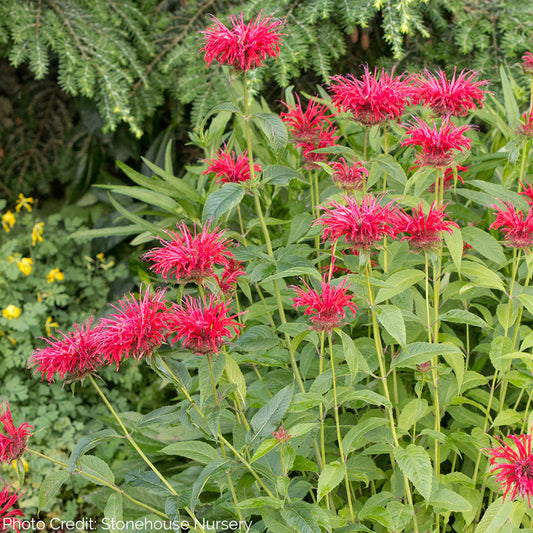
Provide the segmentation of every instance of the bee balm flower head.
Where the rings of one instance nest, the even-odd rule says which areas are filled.
[[[0,532],[3,533],[9,531],[9,529],[13,529],[18,533],[20,533],[20,522],[19,517],[25,518],[23,512],[19,509],[11,509],[17,502],[22,494],[17,491],[11,491],[9,486],[6,483],[0,491]],[[0,479],[0,484],[3,482]]]
[[[218,150],[214,158],[205,160],[208,164],[208,168],[203,173],[204,175],[212,173],[218,178],[216,183],[240,183],[248,181],[251,177],[249,160],[247,150],[237,156],[236,151],[229,152],[225,147]],[[254,164],[254,169],[255,173],[259,173],[263,170],[259,164]]]
[[[348,164],[344,158],[340,158],[340,160],[331,164],[334,171],[332,175],[333,181],[341,188],[347,190],[361,190],[369,174],[368,170],[359,162],[354,158],[352,164]]]
[[[508,496],[511,501],[517,496],[526,497],[530,505],[530,499],[533,494],[533,467],[532,436],[528,434],[522,434],[520,435],[508,435],[506,443],[503,439],[499,439],[501,443],[500,447],[489,449],[489,459],[492,466],[491,473],[496,473],[496,479],[504,492],[504,501]]]
[[[304,314],[310,316],[311,328],[318,331],[330,332],[333,328],[341,326],[346,313],[345,308],[350,309],[354,314],[358,307],[352,302],[353,296],[348,294],[344,282],[336,286],[324,280],[321,283],[321,288],[320,292],[310,288],[304,281],[305,289],[294,286],[292,287],[296,292],[298,296],[292,299],[294,303],[293,307],[305,307]]]
[[[193,281],[199,284],[206,278],[213,276],[213,269],[214,265],[227,266],[229,260],[232,256],[228,249],[228,242],[224,237],[224,233],[216,228],[211,231],[209,222],[204,225],[198,233],[195,225],[192,233],[184,222],[177,225],[178,231],[167,231],[168,240],[160,238],[161,246],[152,249],[143,256],[154,264],[150,267],[156,274],[162,275],[165,280],[174,279],[179,283],[185,283]]]
[[[237,315],[230,316],[230,308],[228,304],[210,295],[208,300],[204,302],[200,299],[196,299],[186,295],[181,305],[175,305],[169,320],[169,331],[176,334],[171,344],[179,340],[183,341],[183,347],[189,349],[196,355],[217,354],[222,346],[228,342],[234,335],[238,336],[242,326],[236,319]]]
[[[521,211],[517,211],[515,207],[510,203],[503,203],[503,207],[494,206],[497,212],[495,221],[491,224],[490,229],[500,229],[504,233],[505,243],[508,247],[530,249],[533,245],[533,209],[531,206],[526,215]]]
[[[372,74],[367,65],[365,65],[363,75],[359,79],[351,75],[343,76],[332,76],[329,90],[332,95],[332,101],[339,109],[352,114],[355,120],[365,125],[374,125],[397,119],[402,115],[406,106],[408,105],[411,89],[407,81],[402,75],[394,76],[394,68],[389,75],[383,68],[380,73],[377,67]]]
[[[96,372],[102,365],[102,357],[100,353],[100,327],[92,328],[92,318],[90,318],[80,325],[74,324],[74,330],[65,334],[60,332],[63,338],[50,337],[46,340],[47,346],[34,352],[28,362],[28,367],[35,367],[35,372],[41,373],[43,379],[47,379],[49,383],[54,381],[56,372],[61,379],[69,381],[81,380],[88,375]]]
[[[166,339],[168,318],[169,314],[163,298],[165,292],[160,290],[151,295],[149,286],[143,293],[142,288],[137,299],[131,294],[125,296],[114,308],[117,312],[106,317],[101,320],[100,350],[106,361],[110,363],[115,362],[118,370],[120,362],[124,359],[131,357],[138,360],[144,357],[150,357],[155,349],[159,348]]]
[[[31,434],[32,426],[27,423],[24,423],[18,427],[14,425],[10,408],[9,403],[0,404],[0,424],[3,428],[4,434],[0,432],[0,462],[9,463],[20,458],[26,449],[27,441]]]
[[[345,205],[332,200],[327,206],[322,208],[324,214],[313,223],[323,225],[323,240],[330,238],[335,241],[343,237],[346,243],[355,249],[368,252],[386,236],[394,237],[396,214],[390,203],[382,207],[377,199],[370,195],[366,195],[359,201],[352,196],[344,197]]]
[[[241,12],[238,16],[230,15],[230,27],[225,26],[220,20],[213,16],[213,24],[204,31],[204,45],[201,51],[205,53],[204,58],[208,66],[214,61],[222,64],[231,66],[237,70],[244,71],[262,66],[264,61],[269,57],[277,57],[279,53],[279,43],[282,35],[279,31],[283,21],[276,20],[271,17],[262,17],[261,13],[252,21],[245,23],[243,15]]]
[[[415,118],[413,123],[410,124],[407,129],[407,138],[402,142],[402,146],[411,145],[420,146],[422,151],[418,154],[417,163],[418,166],[431,166],[439,168],[450,166],[453,160],[455,151],[459,151],[463,153],[470,148],[471,142],[464,134],[471,127],[467,125],[456,127],[448,118],[444,118],[440,127],[437,127],[434,122],[432,127],[419,118]]]
[[[522,57],[523,62],[522,66],[524,73],[528,74],[533,75],[533,53],[531,52],[526,52]]]
[[[465,116],[470,109],[475,109],[482,106],[487,91],[482,89],[488,82],[476,79],[478,72],[463,70],[458,75],[455,68],[451,80],[447,78],[446,73],[441,70],[434,74],[427,70],[421,75],[417,77],[413,89],[413,98],[415,103],[421,102],[425,106],[431,108],[438,116]]]

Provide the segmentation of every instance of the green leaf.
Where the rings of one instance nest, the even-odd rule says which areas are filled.
[[[527,310],[530,314],[533,314],[533,296],[532,296],[528,294],[521,294],[517,296],[520,302]]]
[[[406,331],[403,316],[401,311],[398,307],[391,305],[384,305],[375,307],[375,310],[378,320],[388,333],[403,347],[405,347],[406,341]]]
[[[493,271],[483,265],[469,261],[462,261],[461,273],[473,281],[476,286],[495,289],[503,291],[505,290],[501,278]]]
[[[257,325],[246,329],[236,342],[236,344],[242,351],[257,352],[264,352],[278,345],[280,341],[279,338],[270,326],[262,325]]]
[[[522,415],[513,409],[507,409],[500,411],[494,420],[492,425],[493,427],[504,426],[512,426],[522,420]]]
[[[452,230],[453,230],[451,234],[445,231],[442,234],[447,247],[451,257],[459,273],[461,272],[461,265],[463,253],[463,245],[464,247],[461,231],[458,227],[453,227]]]
[[[293,395],[293,385],[289,385],[282,389],[264,406],[257,411],[251,420],[250,424],[254,434],[249,444],[251,444],[257,438],[270,434],[277,429],[282,418],[285,414],[291,402]]]
[[[281,516],[289,526],[299,533],[321,533],[321,529],[313,516],[311,509],[302,503],[290,503],[281,508]]]
[[[369,404],[373,405],[384,406],[388,408],[392,408],[392,405],[390,401],[386,399],[386,397],[371,390],[360,390],[356,391],[351,391],[346,394],[343,398],[344,402],[362,401]]]
[[[489,327],[485,320],[478,316],[468,311],[461,309],[453,309],[443,314],[439,315],[439,320],[446,322],[471,325],[481,327]]]
[[[62,485],[69,479],[70,475],[68,471],[64,470],[57,471],[53,471],[48,474],[42,482],[39,491],[39,511],[49,504],[52,499],[59,491]]]
[[[427,414],[430,409],[427,400],[415,398],[408,402],[401,411],[398,420],[398,427],[403,430],[408,431],[416,422]]]
[[[186,457],[194,461],[204,464],[208,464],[220,458],[220,456],[214,448],[208,444],[202,441],[185,441],[183,442],[179,442],[173,443],[163,448],[160,452],[169,455],[177,455],[182,457]]]
[[[461,350],[457,347],[453,345],[444,343],[436,344],[425,342],[415,342],[407,345],[405,349],[401,351],[400,355],[392,360],[391,367],[412,367],[430,360],[436,356],[450,354],[462,354]]]
[[[294,267],[278,272],[262,280],[261,284],[267,283],[274,280],[289,277],[297,277],[307,275],[311,276],[320,281],[322,280],[322,276],[320,274],[316,269],[307,267]]]
[[[475,530],[475,533],[499,533],[504,524],[507,522],[511,514],[513,506],[513,502],[509,499],[504,502],[502,497],[499,497],[489,506]]]
[[[335,460],[334,462],[327,464],[323,469],[319,477],[318,482],[317,500],[319,501],[341,483],[345,476],[345,464]]]
[[[289,244],[297,242],[308,233],[312,223],[314,219],[312,215],[308,213],[300,213],[295,215],[292,221],[289,233],[287,244]]]
[[[96,446],[101,440],[119,436],[114,429],[105,429],[90,435],[81,438],[77,445],[75,446],[69,459],[69,465],[68,470],[70,474],[74,473],[79,460],[83,454]]]
[[[405,185],[404,194],[408,193],[410,188],[413,187],[413,193],[415,197],[419,197],[431,184],[435,182],[436,175],[435,174],[435,170],[431,167],[421,167],[409,178]]]
[[[425,276],[424,272],[420,270],[411,269],[393,273],[386,281],[386,287],[380,289],[375,299],[375,304],[378,304],[395,296],[400,294],[408,288],[422,280]]]
[[[518,105],[516,101],[512,87],[504,65],[500,65],[500,78],[502,85],[504,100],[504,104],[509,125],[514,129],[520,124],[520,114]]]
[[[472,510],[472,506],[468,500],[450,489],[445,488],[441,488],[434,492],[431,496],[428,503],[435,508],[453,512],[467,512]]]
[[[143,416],[136,424],[136,428],[146,427],[155,424],[167,423],[173,421],[175,421],[177,417],[176,413],[178,412],[178,406],[165,406],[160,408],[159,408],[152,411]]]
[[[231,464],[231,461],[219,458],[218,458],[205,466],[194,482],[192,487],[189,506],[193,510],[195,509],[199,496],[210,477],[214,475],[227,467]]]
[[[112,493],[109,498],[104,509],[104,517],[109,520],[109,527],[108,531],[112,533],[120,533],[124,530],[122,528],[118,528],[116,523],[122,520],[123,516],[123,505],[122,494],[118,493]],[[114,523],[115,527],[111,527]]]
[[[464,241],[473,247],[472,248],[481,254],[486,258],[497,263],[498,265],[502,265],[506,260],[502,247],[494,237],[481,229],[474,226],[465,226],[461,231]]]
[[[93,479],[91,478],[92,482],[99,485],[114,484],[115,480],[115,476],[109,466],[101,459],[95,456],[85,455],[80,460],[82,470],[86,473],[99,478],[99,480]]]
[[[140,187],[111,185],[96,185],[97,187],[111,189],[113,193],[124,195],[161,208],[172,213],[176,213],[178,208],[178,203],[169,197],[169,196]]]
[[[350,370],[351,381],[354,381],[361,365],[363,368],[363,372],[370,373],[367,362],[355,344],[352,338],[340,329],[336,328],[335,330],[341,338],[342,342],[342,352]]]
[[[390,155],[380,154],[375,158],[370,161],[376,164],[380,168],[382,172],[386,174],[393,179],[403,185],[407,185],[407,178],[403,169],[396,159]]]
[[[290,167],[279,165],[269,165],[263,169],[262,182],[280,186],[285,186],[289,184],[291,179],[296,179],[304,183],[308,184],[308,180],[299,172]]]
[[[241,371],[239,366],[232,357],[227,353],[225,357],[226,363],[225,371],[226,371],[229,381],[237,386],[237,390],[239,394],[242,401],[244,401],[246,397],[247,392],[246,383],[244,376]]]
[[[381,426],[388,425],[388,421],[381,417],[371,417],[359,423],[348,431],[342,440],[343,451],[347,456],[351,451],[355,451],[366,444],[364,437],[365,434]]]
[[[202,215],[202,221],[212,220],[215,224],[222,215],[230,210],[239,204],[244,196],[244,187],[241,186],[235,183],[226,183],[218,190],[209,195],[206,200]]]
[[[122,226],[105,228],[91,229],[78,230],[69,235],[69,238],[75,239],[90,238],[97,238],[102,237],[130,235],[137,234],[143,231],[145,227],[138,224],[131,224]]]
[[[430,459],[425,449],[419,446],[411,444],[404,448],[398,446],[393,449],[394,457],[399,467],[408,478],[412,482],[414,486],[423,497],[428,500],[431,494],[433,473]]]
[[[252,463],[265,455],[273,449],[279,445],[278,441],[272,437],[261,442],[257,449],[251,458],[250,463]]]
[[[284,149],[288,142],[288,134],[285,125],[278,115],[270,113],[259,113],[252,117],[258,119],[262,130],[275,152],[279,153]]]

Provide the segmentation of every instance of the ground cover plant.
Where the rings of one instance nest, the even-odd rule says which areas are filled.
[[[203,35],[202,56],[227,84],[228,101],[213,108],[191,135],[191,142],[205,150],[205,157],[182,178],[174,177],[169,148],[163,168],[146,161],[153,174],[147,177],[122,164],[135,186],[111,186],[113,205],[132,224],[107,230],[109,234],[136,233],[134,244],[143,245],[144,283],[135,294],[127,294],[101,317],[90,317],[65,332],[54,333],[29,357],[28,368],[55,388],[54,380],[92,391],[109,411],[108,428],[81,437],[69,458],[51,458],[32,445],[33,420],[19,421],[14,401],[1,407],[0,461],[16,461],[19,488],[6,483],[0,497],[3,525],[21,529],[23,518],[15,503],[23,497],[24,460],[50,460],[55,466],[41,486],[40,507],[48,505],[62,485],[83,479],[99,489],[81,488],[102,510],[106,522],[119,531],[124,520],[158,521],[158,529],[206,531],[218,519],[217,530],[245,529],[276,532],[361,531],[513,531],[531,527],[530,497],[533,489],[531,346],[533,219],[530,152],[533,133],[533,97],[521,110],[513,91],[515,76],[533,77],[533,54],[525,53],[520,72],[501,68],[503,104],[491,95],[491,83],[470,71],[404,73],[362,67],[358,75],[337,75],[315,96],[286,92],[283,112],[278,117],[248,85],[253,72],[277,57],[291,28],[262,13],[250,21],[239,15],[223,21],[213,18]],[[148,413],[117,411],[108,394],[121,386],[119,378],[111,388],[105,378],[113,368],[118,376],[135,363],[172,392],[172,401]],[[111,460],[104,454],[109,441],[128,448],[128,460]],[[123,207],[116,194],[140,200],[138,212]]]

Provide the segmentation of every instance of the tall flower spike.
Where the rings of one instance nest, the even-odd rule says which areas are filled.
[[[344,197],[345,205],[331,200],[327,207],[322,207],[324,214],[314,222],[315,225],[319,224],[323,226],[323,240],[330,238],[335,241],[343,237],[346,243],[354,248],[367,252],[386,236],[395,237],[395,223],[397,215],[392,206],[392,202],[384,206],[380,205],[378,199],[370,195],[365,195],[360,202],[352,196]]]
[[[526,52],[522,57],[523,62],[522,65],[523,70],[525,74],[533,75],[533,53],[531,52]]]
[[[341,326],[346,315],[345,308],[349,309],[355,314],[357,307],[352,301],[353,296],[348,294],[344,282],[336,286],[322,279],[320,292],[312,289],[304,282],[305,289],[295,286],[291,287],[297,292],[298,296],[292,299],[294,303],[293,307],[305,307],[304,315],[308,315],[311,323],[311,329],[319,331],[330,332],[333,328]]]
[[[471,128],[467,125],[456,127],[448,118],[444,118],[439,129],[434,122],[432,127],[422,120],[416,117],[413,123],[409,124],[406,132],[407,138],[400,144],[403,146],[411,145],[420,146],[422,150],[419,153],[416,162],[418,166],[430,166],[440,168],[449,166],[452,162],[454,157],[455,151],[459,151],[464,154],[466,150],[470,149],[471,141],[463,134]]]
[[[280,117],[287,126],[290,133],[296,142],[315,142],[320,140],[322,132],[332,126],[332,119],[335,115],[330,112],[326,105],[320,104],[317,96],[310,99],[304,112],[299,96],[294,94],[297,104],[293,107],[286,103],[282,102],[287,108],[287,112],[281,112]]]
[[[487,91],[481,88],[489,83],[485,80],[476,80],[478,72],[463,70],[458,75],[455,67],[451,80],[447,78],[446,73],[440,70],[435,74],[426,69],[423,74],[416,77],[413,87],[413,103],[421,103],[425,106],[431,108],[438,116],[465,116],[470,109],[475,109],[482,106]]]
[[[241,183],[250,180],[250,170],[248,154],[246,150],[238,155],[233,151],[229,152],[226,147],[220,147],[214,158],[203,160],[208,164],[208,168],[202,174],[214,174],[218,178],[216,183]],[[259,164],[254,164],[254,169],[257,174],[263,170]]]
[[[127,295],[115,305],[111,306],[118,312],[101,319],[100,351],[107,362],[116,364],[118,369],[121,361],[130,357],[139,360],[144,357],[148,357],[165,342],[168,330],[167,323],[170,314],[163,299],[165,291],[157,290],[154,294],[150,294],[150,287],[146,287],[143,293],[140,289],[138,299],[131,294]]]
[[[352,114],[355,120],[365,125],[373,125],[400,118],[409,102],[411,90],[409,83],[403,75],[395,76],[393,68],[390,74],[383,69],[380,71],[376,68],[373,73],[369,69],[365,64],[363,75],[359,79],[351,75],[343,76],[332,76],[329,90],[332,95],[332,100],[338,109]]]
[[[92,327],[92,317],[83,323],[73,325],[74,330],[67,333],[59,332],[63,338],[51,337],[45,340],[48,345],[44,348],[35,350],[28,362],[28,367],[35,367],[34,373],[42,373],[42,379],[47,379],[49,383],[55,381],[55,373],[59,375],[60,379],[66,379],[67,382],[81,380],[88,375],[96,372],[103,364],[99,349],[100,341],[100,326]]]
[[[409,215],[403,211],[399,211],[396,231],[406,234],[400,240],[408,240],[413,250],[418,253],[435,250],[439,247],[442,241],[440,233],[444,231],[452,233],[454,227],[459,227],[456,223],[449,220],[445,220],[446,215],[444,211],[445,205],[436,205],[432,203],[427,214],[424,214],[423,205],[421,204],[411,210],[413,214]]]
[[[525,217],[523,211],[517,211],[513,204],[503,202],[503,208],[497,206],[493,206],[496,210],[496,220],[491,224],[490,229],[500,229],[504,233],[505,243],[508,247],[528,249],[533,245],[533,207],[530,207]]]
[[[184,222],[177,225],[178,231],[171,230],[166,232],[170,240],[160,239],[161,247],[153,248],[142,257],[153,262],[151,269],[166,280],[173,279],[180,283],[185,283],[193,281],[199,284],[206,278],[213,276],[213,269],[215,265],[227,266],[229,260],[232,256],[228,248],[228,242],[224,237],[224,231],[219,231],[217,226],[210,232],[210,222],[205,224],[199,233],[195,225],[193,234]]]
[[[264,61],[269,57],[277,58],[279,51],[279,43],[282,35],[279,31],[283,23],[270,17],[262,17],[262,12],[253,20],[248,23],[244,22],[243,12],[237,16],[233,15],[229,16],[231,25],[227,27],[218,19],[212,15],[213,25],[204,30],[204,45],[201,51],[205,53],[204,58],[208,67],[213,61],[230,66],[241,71],[245,71],[262,66]]]
[[[491,473],[496,473],[496,480],[500,485],[504,493],[504,500],[508,497],[512,501],[517,495],[526,499],[531,507],[530,499],[533,494],[533,466],[532,437],[529,433],[520,435],[509,435],[505,443],[503,439],[499,439],[502,445],[500,447],[489,449],[489,460],[492,466]]]
[[[183,347],[189,349],[196,355],[217,354],[222,345],[226,344],[234,335],[238,336],[243,326],[236,319],[237,315],[229,315],[231,309],[228,304],[210,295],[208,301],[203,303],[201,299],[196,299],[186,295],[181,305],[174,305],[172,314],[169,319],[169,331],[177,334],[171,341],[172,345],[180,339],[183,343]]]
[[[11,491],[9,485],[5,484],[1,490],[0,488],[0,532],[3,533],[9,531],[9,529],[13,529],[18,533],[20,533],[20,517],[24,518],[23,512],[19,509],[11,509],[18,501],[22,494],[17,491]],[[3,482],[0,478],[0,486]]]
[[[344,158],[341,157],[339,161],[331,163],[331,165],[334,171],[332,175],[333,181],[341,188],[347,190],[362,190],[363,186],[369,175],[367,168],[363,166],[363,164],[354,158],[352,164],[348,164]]]
[[[0,432],[0,462],[9,463],[20,458],[26,449],[28,439],[31,435],[31,431],[34,427],[27,423],[23,423],[19,427],[15,427],[12,418],[10,407],[8,401],[4,404],[0,404],[0,423],[3,427],[4,434]]]

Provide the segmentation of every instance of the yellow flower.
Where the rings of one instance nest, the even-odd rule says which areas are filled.
[[[31,258],[27,258],[23,257],[20,261],[17,262],[17,265],[24,275],[29,276],[32,271],[32,268],[33,262]]]
[[[14,261],[19,261],[20,254],[19,253],[15,253],[14,255],[8,257],[8,261],[11,263],[16,262]]]
[[[32,204],[34,203],[34,199],[30,197],[26,197],[21,193],[20,193],[15,207],[17,214],[23,207],[29,212],[33,211],[32,210]]]
[[[34,247],[37,242],[42,242],[43,240],[42,236],[43,232],[44,222],[40,222],[36,224],[35,224],[32,231],[32,244]]]
[[[51,334],[51,329],[52,327],[56,328],[60,327],[59,326],[57,322],[53,322],[51,317],[49,316],[48,316],[46,321],[45,326],[47,332],[47,336],[50,336]]]
[[[54,282],[56,280],[61,282],[64,278],[64,273],[62,273],[58,268],[54,268],[56,269],[53,269],[47,274],[46,279],[47,277],[47,282],[50,283]]]
[[[14,318],[18,318],[21,313],[21,309],[13,305],[8,305],[2,312],[3,316],[8,319],[10,320]]]
[[[104,260],[104,254],[102,253],[98,253],[96,256],[97,259],[101,262],[105,261]]]
[[[2,225],[5,231],[9,232],[14,225],[16,220],[14,214],[9,210],[4,214],[2,215],[1,219]]]

